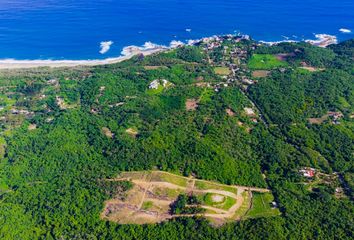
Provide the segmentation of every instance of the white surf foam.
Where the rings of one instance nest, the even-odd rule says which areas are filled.
[[[349,29],[344,28],[340,28],[339,31],[342,33],[350,33],[353,32]]]
[[[156,44],[151,42],[146,42],[141,46],[132,45],[124,47],[121,52],[121,55],[126,56],[136,55],[137,54],[152,51],[156,51],[168,49],[168,47],[163,45]]]
[[[315,34],[315,40],[309,39],[304,41],[307,42],[313,45],[321,47],[325,47],[332,44],[337,44],[338,42],[338,40],[336,36],[327,34]]]
[[[115,42],[111,41],[102,41],[100,44],[100,51],[98,51],[102,54],[103,54],[107,53],[110,49],[111,45]]]
[[[337,44],[338,42],[338,40],[336,36],[327,34],[314,34],[315,38],[316,39],[305,39],[301,40],[304,41],[316,46],[323,47],[325,47],[332,44]],[[287,42],[290,43],[295,43],[300,41],[295,40],[287,39],[289,40],[273,41],[258,41],[260,42],[269,45],[275,45],[281,43]]]
[[[181,41],[174,40],[170,42],[170,48],[177,48],[185,45],[185,43]]]

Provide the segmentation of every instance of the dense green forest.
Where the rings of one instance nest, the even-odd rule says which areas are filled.
[[[354,213],[353,194],[354,178],[354,39],[322,49],[306,43],[282,43],[270,47],[253,41],[227,37],[210,47],[208,42],[144,57],[137,56],[125,62],[104,66],[55,69],[43,68],[0,72],[0,239],[352,239],[354,231]],[[111,186],[103,180],[116,176],[121,171],[157,169],[223,183],[270,188],[282,214],[276,217],[265,217],[230,223],[215,228],[204,218],[177,218],[157,225],[121,225],[99,219],[104,201],[130,188],[129,182]],[[305,167],[311,167],[324,176],[331,176],[331,180],[310,181],[298,171]],[[216,72],[215,67],[230,69],[229,75]],[[155,80],[159,87],[151,86]]]

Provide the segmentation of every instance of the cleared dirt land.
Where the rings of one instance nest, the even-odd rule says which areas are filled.
[[[268,76],[270,76],[268,75],[272,72],[265,70],[256,70],[252,72],[252,77],[259,78],[264,78]]]
[[[115,179],[110,179],[106,181],[131,181],[133,184],[133,188],[127,192],[124,199],[113,199],[106,201],[104,209],[101,214],[101,218],[107,220],[117,222],[121,224],[137,224],[158,223],[172,218],[184,216],[202,216],[207,218],[212,222],[219,225],[230,221],[241,220],[242,218],[253,217],[247,215],[253,208],[257,208],[257,217],[262,215],[263,209],[266,216],[279,215],[279,210],[270,206],[274,198],[268,189],[219,184],[215,182],[200,180],[190,177],[184,177],[165,172],[157,171],[140,171],[138,172],[123,172]],[[171,214],[170,210],[170,206],[177,198],[181,194],[185,194],[198,196],[202,201],[200,207],[206,210],[204,213],[192,214]],[[266,194],[266,201],[262,201],[263,208],[258,206],[260,201],[253,202],[253,197],[254,193],[261,195]]]

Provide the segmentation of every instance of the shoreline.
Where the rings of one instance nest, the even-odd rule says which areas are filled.
[[[217,35],[194,40],[190,40],[186,43],[179,41],[172,41],[169,46],[158,45],[150,42],[146,42],[142,47],[134,46],[130,46],[123,48],[122,55],[118,57],[102,59],[82,60],[27,60],[5,59],[0,59],[0,70],[25,69],[44,67],[54,68],[67,67],[92,66],[106,65],[111,64],[119,63],[130,59],[135,56],[141,54],[145,56],[176,48],[185,45],[194,45],[202,42],[208,40],[224,36],[232,36],[249,39],[249,35],[237,35],[227,34],[225,35]],[[317,39],[311,39],[298,41],[292,40],[285,40],[273,42],[259,41],[257,42],[270,45],[278,44],[284,42],[306,42],[316,46],[322,47],[326,47],[329,45],[338,43],[337,37],[333,35],[325,34],[316,34],[315,37]]]
[[[145,56],[160,52],[167,50],[167,48],[159,47],[159,48],[144,50],[135,50],[130,54],[125,55],[114,58],[101,59],[85,60],[22,60],[8,59],[0,60],[0,70],[9,69],[7,70],[16,69],[26,69],[44,67],[54,68],[67,67],[91,66],[95,66],[113,64],[122,62],[128,60],[137,55],[141,54]]]

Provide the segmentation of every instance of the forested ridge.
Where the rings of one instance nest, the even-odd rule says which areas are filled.
[[[105,66],[56,69],[41,69],[10,71],[2,70],[0,76],[0,239],[351,239],[354,232],[353,214],[354,92],[354,39],[322,49],[306,43],[285,43],[269,46],[249,40],[227,37],[212,43],[201,43],[196,46],[184,47],[150,56],[137,56],[125,62]],[[220,227],[213,226],[204,218],[178,218],[156,225],[121,225],[100,219],[104,201],[129,188],[127,183],[110,186],[103,179],[114,178],[121,171],[146,170],[156,169],[223,183],[270,188],[282,215],[274,217],[263,217],[228,223]],[[318,179],[308,179],[299,171],[306,167],[316,169]]]

